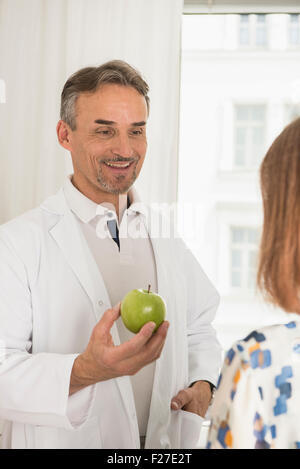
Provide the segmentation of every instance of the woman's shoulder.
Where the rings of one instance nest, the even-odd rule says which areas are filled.
[[[292,320],[286,323],[274,324],[266,326],[261,327],[251,331],[247,336],[242,339],[237,341],[236,344],[237,348],[243,349],[245,347],[249,348],[258,347],[266,345],[272,346],[273,344],[277,348],[279,343],[287,341],[289,342],[295,337],[300,336],[300,316],[298,321]]]
[[[270,368],[274,362],[279,363],[288,359],[296,358],[300,361],[300,320],[293,320],[286,323],[265,326],[251,331],[247,336],[240,340],[237,340],[227,352],[225,358],[225,362],[228,366],[234,359],[239,361],[243,366],[248,365],[252,370]]]
[[[297,391],[300,384],[300,322],[297,318],[284,323],[267,326],[255,329],[242,339],[235,342],[227,352],[219,378],[218,386],[211,412],[212,422],[208,443],[208,447],[215,448],[219,447],[250,448],[292,448],[299,447],[299,405]]]

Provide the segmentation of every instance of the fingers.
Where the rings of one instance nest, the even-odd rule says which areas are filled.
[[[105,336],[105,335],[109,334],[112,327],[114,323],[118,318],[120,315],[120,308],[121,302],[118,303],[118,304],[111,308],[106,310],[97,325],[97,328],[100,334]]]
[[[115,346],[112,341],[110,331],[114,323],[120,315],[120,302],[116,306],[105,311],[101,319],[97,324],[93,332],[93,340],[99,350],[101,349],[100,361],[104,363],[105,357],[105,367],[109,366],[117,376],[121,376],[125,374],[134,374],[140,369],[146,365],[159,358],[164,345],[169,325],[168,321],[163,322],[155,333],[154,332],[156,325],[153,321],[144,325],[139,332],[131,339],[121,345]]]
[[[139,371],[142,368],[147,365],[156,360],[160,357],[165,341],[169,324],[167,322],[159,327],[160,331],[153,334],[151,338],[141,347],[139,351],[125,359],[123,362],[124,370],[126,370],[125,374],[132,375]],[[124,345],[133,345],[129,343],[134,339],[132,339],[124,344],[118,347],[119,351]]]
[[[151,337],[148,341],[139,352],[137,356],[138,359],[137,364],[141,367],[146,365],[158,359],[160,356],[165,343],[166,338],[169,324],[166,320],[159,328]]]
[[[159,348],[163,347],[166,337],[169,325],[168,321],[164,321],[155,333],[153,333],[153,328],[150,336],[147,330],[142,330],[148,325],[152,323],[147,323],[134,338],[130,340],[130,345],[132,348],[133,353],[137,353],[137,351],[141,351],[141,348],[144,347],[144,353],[149,355],[153,355]]]
[[[165,320],[154,334],[156,325],[153,321],[144,325],[137,335],[128,341],[120,345],[115,345],[110,331],[115,322],[120,317],[120,302],[112,308],[106,310],[101,318],[94,328],[87,347],[86,353],[94,367],[95,382],[105,379],[110,379],[118,376],[133,375],[143,367],[155,360],[159,357],[163,348],[167,334],[169,323]]]
[[[191,401],[192,397],[192,393],[190,388],[182,390],[172,399],[171,404],[172,411],[173,410],[177,410],[182,408]]]
[[[133,357],[135,357],[137,365],[142,362],[149,363],[154,360],[158,349],[162,349],[166,336],[169,324],[166,320],[153,335],[156,324],[153,322],[146,323],[136,335],[131,339],[115,348],[114,352],[119,359],[127,359]]]

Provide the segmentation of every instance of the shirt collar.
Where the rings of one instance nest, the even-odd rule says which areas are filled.
[[[129,191],[128,194],[129,204],[128,211],[134,213],[134,212],[138,214],[144,215],[146,218],[148,215],[148,211],[147,207],[141,200],[139,195],[137,191],[133,186]]]
[[[72,175],[69,175],[66,179],[63,189],[70,209],[74,212],[83,223],[88,223],[98,215],[107,215],[108,213],[113,211],[115,214],[115,209],[113,205],[105,202],[101,204],[97,204],[80,192],[71,182]],[[128,192],[129,206],[127,208],[128,212],[132,213],[141,214],[147,216],[147,208],[141,201],[135,188],[132,187]],[[123,210],[126,211],[126,205]]]

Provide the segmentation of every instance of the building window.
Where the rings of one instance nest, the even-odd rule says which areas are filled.
[[[239,33],[239,45],[242,47],[248,46],[249,47],[267,47],[267,23],[265,14],[259,14],[255,15],[251,14],[240,14]]]
[[[298,14],[290,14],[289,17],[289,23],[288,28],[289,34],[288,32],[289,40],[289,44],[292,46],[300,46],[300,19],[299,21],[300,15]]]
[[[256,27],[255,34],[255,40],[256,46],[262,46],[262,47],[267,45],[267,30],[266,15],[264,14],[259,14],[261,15],[256,15],[256,22],[255,29]]]
[[[248,14],[242,14],[244,15],[240,15],[240,25],[239,38],[239,42],[241,46],[250,45],[250,23],[249,19],[250,15]]]
[[[265,113],[266,115],[265,105],[235,105],[235,149],[234,166],[237,168],[249,169],[257,167],[263,156],[265,135]]]
[[[258,228],[248,227],[231,227],[231,247],[230,245],[231,255],[230,257],[231,261],[231,287],[245,290],[253,290],[255,284],[257,256],[259,232]]]

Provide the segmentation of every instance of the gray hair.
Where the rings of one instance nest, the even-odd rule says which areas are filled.
[[[69,125],[72,130],[76,130],[76,114],[75,105],[80,93],[89,92],[96,92],[102,85],[112,83],[135,88],[141,95],[145,97],[147,108],[149,113],[150,100],[148,96],[149,87],[142,77],[139,72],[127,63],[120,60],[114,60],[97,67],[89,67],[83,68],[73,74],[65,83],[61,96],[61,102],[60,115],[61,119]]]

